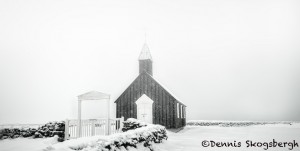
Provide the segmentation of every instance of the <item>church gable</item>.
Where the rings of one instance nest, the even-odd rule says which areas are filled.
[[[116,103],[123,100],[122,98],[126,97],[130,97],[135,101],[144,94],[145,94],[150,98],[155,101],[159,100],[159,98],[158,94],[164,93],[166,95],[175,101],[185,106],[184,104],[183,104],[174,96],[157,81],[150,75],[146,72],[142,72],[127,88],[118,98],[115,102]],[[130,93],[134,93],[133,95]]]
[[[132,100],[134,100],[134,102],[140,97],[144,94],[145,94],[153,100],[156,98],[151,98],[151,95],[150,97],[149,93],[153,88],[154,90],[154,85],[153,81],[150,77],[150,75],[145,72],[142,72],[127,88],[119,97],[115,102],[124,101],[125,96],[126,97],[128,98],[128,97]]]

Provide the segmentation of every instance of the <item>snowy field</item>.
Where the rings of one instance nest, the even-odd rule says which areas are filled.
[[[187,126],[181,131],[177,133],[168,132],[169,139],[162,144],[155,145],[154,149],[158,151],[202,151],[227,151],[231,150],[238,151],[262,151],[266,150],[275,151],[287,151],[291,149],[296,151],[300,151],[300,147],[295,146],[292,148],[286,144],[286,147],[270,147],[266,148],[266,146],[258,147],[247,147],[246,141],[250,140],[254,142],[268,143],[273,141],[273,138],[277,143],[282,142],[293,142],[294,139],[300,146],[300,124],[286,125],[288,124],[277,124],[275,125],[265,125],[242,127],[231,127],[209,126]],[[61,143],[57,143],[54,138],[40,139],[33,139],[20,138],[12,140],[4,140],[0,141],[0,151],[40,151],[44,150],[48,147],[48,150],[70,151],[70,149],[55,149],[55,146],[63,146],[69,143],[67,142]],[[215,147],[203,147],[202,143],[206,140],[211,145],[211,141],[218,142],[228,143],[232,143],[238,146],[240,141],[240,147]],[[204,142],[204,146],[208,144],[207,142]],[[145,150],[141,146],[140,150]],[[130,150],[136,150],[135,148]]]
[[[229,127],[207,126],[204,127],[200,126],[188,126],[183,130],[177,133],[169,133],[169,140],[162,144],[156,146],[162,151],[218,151],[226,151],[230,150],[239,151],[264,151],[263,147],[247,147],[246,141],[251,140],[257,142],[269,142],[274,139],[279,142],[280,141],[284,142],[288,141],[289,142],[295,140],[300,145],[300,124],[292,125],[280,124],[275,125],[264,125],[260,126],[238,127]],[[224,142],[232,142],[236,141],[236,144],[241,141],[241,147],[203,147],[201,142],[205,141]],[[280,148],[269,148],[266,150],[275,151],[287,151],[290,149],[288,147],[284,148]],[[300,146],[292,149],[295,151],[300,151]]]

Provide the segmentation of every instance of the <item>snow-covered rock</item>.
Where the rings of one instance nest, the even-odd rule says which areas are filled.
[[[132,130],[138,128],[147,126],[147,123],[141,121],[133,118],[128,118],[127,120],[123,122],[123,126],[122,131],[125,132],[129,130]]]

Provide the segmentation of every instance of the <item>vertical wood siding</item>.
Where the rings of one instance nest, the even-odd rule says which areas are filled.
[[[140,98],[144,94],[145,94],[154,101],[152,111],[153,109],[153,123],[162,125],[168,128],[179,128],[185,126],[186,118],[181,118],[181,112],[185,114],[185,107],[182,103],[177,100],[158,83],[154,80],[151,76],[144,72],[137,77],[132,83],[121,95],[115,102],[117,107],[116,112],[117,117],[119,118],[124,115],[125,120],[129,118],[137,118],[137,111],[136,100]],[[180,106],[180,114],[178,119],[177,117],[177,109],[176,104],[178,103],[184,106],[184,110],[182,112]]]

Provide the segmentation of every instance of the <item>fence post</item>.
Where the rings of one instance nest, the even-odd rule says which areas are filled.
[[[123,115],[120,119],[120,131],[122,131],[124,119]]]
[[[106,129],[105,129],[106,131],[106,135],[110,135],[111,124],[110,123],[110,119],[106,119]]]
[[[69,138],[69,121],[67,118],[65,121],[65,136],[64,140],[68,140]]]
[[[78,112],[77,127],[77,138],[81,137],[82,133],[81,135],[82,131],[82,127],[81,116],[81,100],[78,100]]]
[[[106,131],[106,135],[110,135],[111,131],[110,115],[110,95],[107,100],[107,111],[108,109],[107,114],[107,121],[106,125],[107,125]]]
[[[95,136],[95,120],[92,120],[91,126],[92,132],[91,131],[92,134],[90,135]]]

